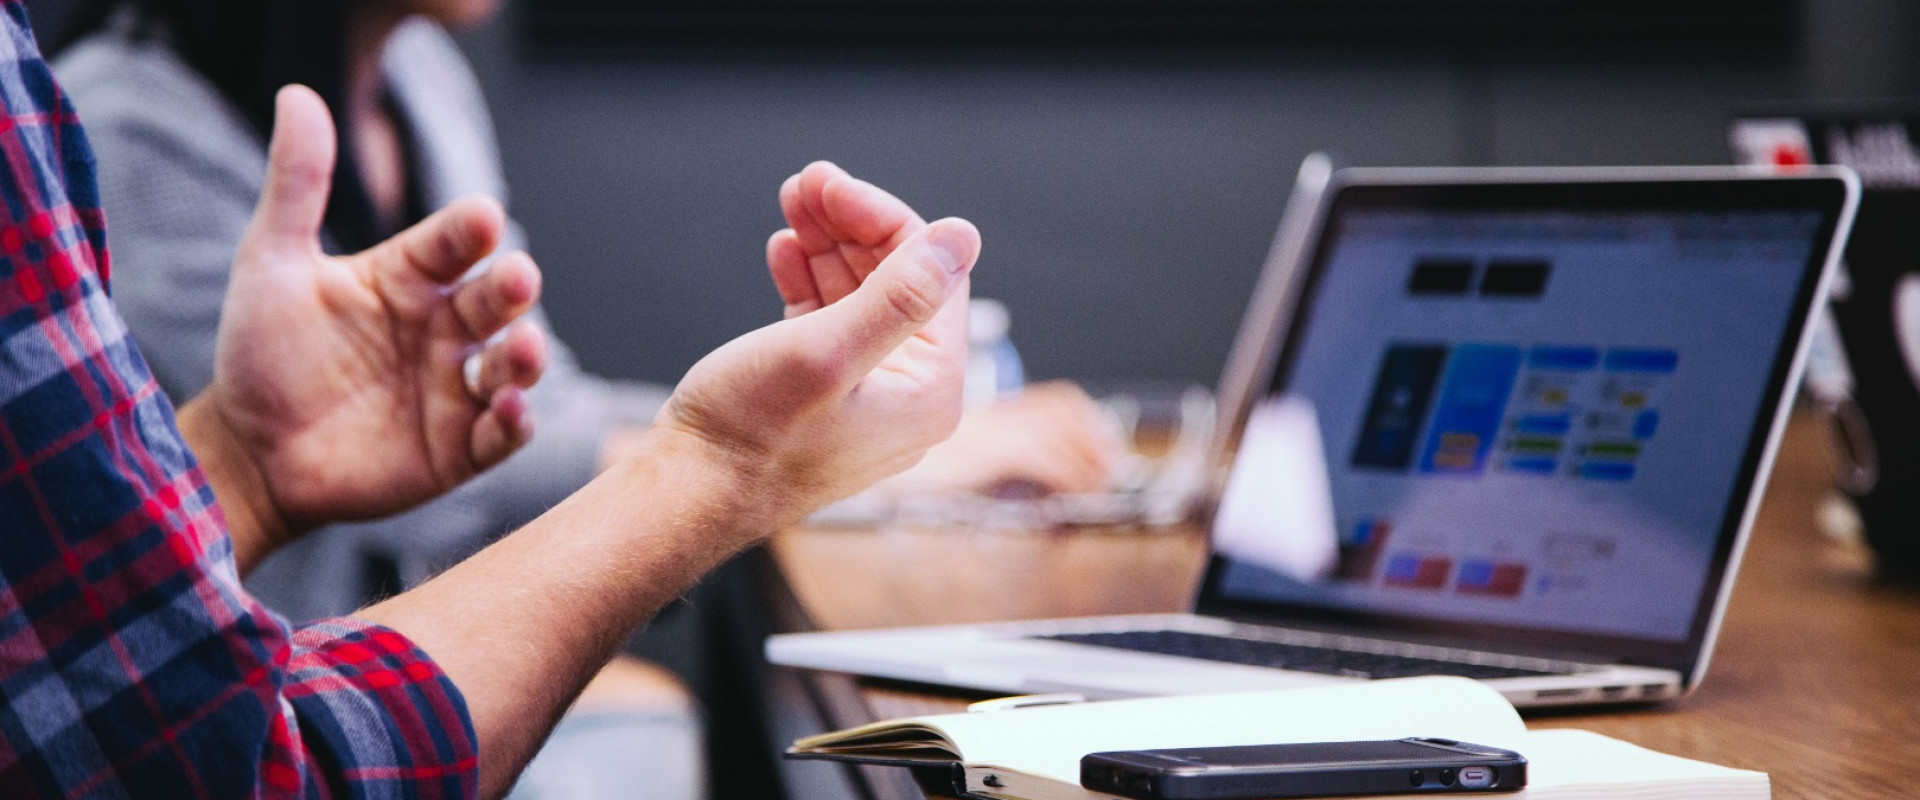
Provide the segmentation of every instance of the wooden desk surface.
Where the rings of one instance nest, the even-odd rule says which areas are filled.
[[[1821,432],[1805,420],[1795,420],[1765,499],[1706,679],[1695,694],[1667,705],[1600,712],[1539,712],[1528,714],[1531,726],[1585,728],[1677,755],[1771,773],[1776,799],[1920,797],[1920,599],[1920,591],[1875,582],[1863,551],[1821,537],[1813,522],[1827,483]],[[803,530],[781,535],[774,540],[774,555],[804,611],[822,628],[832,629],[1183,609],[1206,554],[1202,532],[1184,528],[1153,531],[1088,531],[1068,533]],[[959,710],[968,695],[805,672],[827,704],[825,724],[843,726],[879,718]],[[866,794],[879,797],[918,793],[896,770],[859,770]]]

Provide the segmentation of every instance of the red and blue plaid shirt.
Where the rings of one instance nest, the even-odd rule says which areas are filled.
[[[76,115],[38,54],[19,0],[0,0],[0,104],[5,105],[0,144],[7,172],[0,174],[0,797],[470,797],[476,792],[476,740],[464,703],[449,679],[419,650],[395,632],[346,618],[294,629],[242,591],[220,506],[174,423],[173,411],[107,300],[108,257],[91,152]]]

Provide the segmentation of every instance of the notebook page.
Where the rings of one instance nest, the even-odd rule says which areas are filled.
[[[1770,797],[1770,780],[1766,773],[1738,769],[1677,757],[1584,730],[1533,731],[1516,749],[1529,759],[1529,786],[1525,796],[1551,797],[1555,800],[1585,800],[1589,798],[1682,798],[1703,800]]]
[[[1482,684],[1461,678],[1425,677],[1264,692],[1154,698],[925,718],[956,745],[968,764],[989,764],[1077,785],[1081,757],[1091,752],[1157,748],[1440,737],[1517,750],[1526,735],[1524,724],[1507,700]]]

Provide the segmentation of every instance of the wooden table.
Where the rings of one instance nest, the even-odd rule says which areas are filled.
[[[1920,798],[1920,591],[1876,581],[1860,547],[1827,539],[1813,522],[1828,483],[1821,430],[1805,419],[1795,419],[1766,496],[1708,674],[1699,691],[1676,703],[1620,710],[1531,713],[1532,727],[1582,727],[1666,752],[1771,773],[1776,798]],[[1022,531],[798,530],[776,537],[771,550],[796,604],[775,622],[788,630],[811,624],[826,629],[999,620],[1071,615],[1183,609],[1205,558],[1204,535],[1193,528],[1039,533]],[[783,689],[771,695],[784,722],[775,726],[775,746],[798,735],[894,716],[955,711],[978,695],[801,670],[775,669]],[[940,794],[938,781],[915,780],[904,770],[811,763],[785,767],[789,797],[916,798]]]

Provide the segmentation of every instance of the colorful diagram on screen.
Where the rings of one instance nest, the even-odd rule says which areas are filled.
[[[1360,472],[1382,471],[1445,480],[1511,478],[1573,481],[1592,485],[1631,482],[1661,423],[1661,404],[1680,362],[1676,350],[1659,348],[1604,348],[1592,345],[1396,342],[1387,345],[1377,370],[1368,408],[1348,461]],[[1497,600],[1519,600],[1525,595],[1578,588],[1578,566],[1602,557],[1566,558],[1510,543],[1492,547],[1484,534],[1467,533],[1463,541],[1480,543],[1463,549],[1427,532],[1416,538],[1397,536],[1396,523],[1383,516],[1362,516],[1344,525],[1333,580],[1418,592],[1439,592]],[[1568,542],[1555,540],[1554,547],[1564,552]]]
[[[1522,359],[1521,348],[1507,345],[1463,344],[1454,348],[1420,463],[1422,473],[1458,476],[1478,475],[1482,472],[1501,425]]]
[[[1624,482],[1633,478],[1644,447],[1656,434],[1660,421],[1660,408],[1665,389],[1678,365],[1678,356],[1673,350],[1651,349],[1614,349],[1606,353],[1598,386],[1598,397],[1584,413],[1578,439],[1573,445],[1574,474],[1582,478]]]
[[[1382,517],[1363,517],[1346,527],[1339,546],[1339,564],[1332,576],[1333,580],[1350,583],[1373,583],[1388,588],[1429,592],[1449,592],[1460,595],[1509,600],[1519,599],[1526,591],[1532,569],[1524,558],[1510,554],[1496,557],[1447,553],[1445,547],[1434,547],[1432,543],[1394,546],[1394,522]]]
[[[1552,476],[1560,469],[1581,408],[1580,401],[1592,394],[1600,359],[1599,350],[1590,347],[1536,346],[1527,352],[1525,373],[1519,381],[1512,412],[1504,428],[1500,451],[1500,466],[1505,472],[1529,475]]]
[[[1404,472],[1414,465],[1417,444],[1419,474],[1469,478],[1492,470],[1509,474],[1619,482],[1635,478],[1642,452],[1659,429],[1664,392],[1679,364],[1675,350],[1654,348],[1603,348],[1580,345],[1439,344],[1390,343],[1378,368],[1366,416],[1348,461],[1353,467]]]

